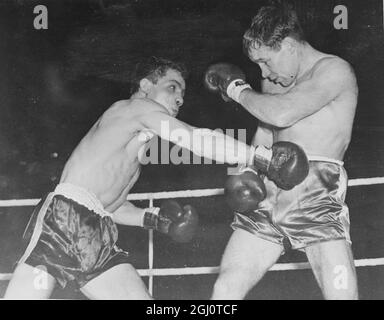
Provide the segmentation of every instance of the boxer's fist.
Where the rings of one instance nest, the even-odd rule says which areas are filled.
[[[213,65],[209,67],[205,74],[204,79],[204,83],[207,89],[214,92],[220,92],[222,97],[225,101],[229,101],[229,98],[233,99],[238,102],[237,95],[236,87],[245,89],[245,87],[250,88],[250,87],[245,81],[246,78],[245,75],[241,69],[234,65],[226,63],[219,63]],[[236,97],[233,95],[236,94]]]
[[[262,172],[266,174],[270,180],[274,181],[278,187],[285,190],[289,190],[302,182],[307,177],[309,170],[309,165],[307,157],[303,149],[299,146],[291,142],[281,141],[273,144],[272,148],[268,149],[262,146],[256,147],[253,164]]]
[[[244,168],[246,169],[241,170],[239,175],[234,175],[230,177],[227,181],[225,185],[225,194],[226,200],[231,209],[237,212],[242,213],[247,213],[257,209],[258,205],[261,201],[265,199],[266,195],[266,189],[263,181],[253,169],[249,168]]]
[[[187,205],[182,208],[176,201],[168,200],[163,202],[160,208],[147,208],[144,215],[144,227],[148,229],[155,229],[162,233],[167,234],[176,242],[189,242],[194,237],[198,224],[198,216],[196,211],[191,205]]]

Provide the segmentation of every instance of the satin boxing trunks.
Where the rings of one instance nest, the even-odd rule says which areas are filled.
[[[129,263],[128,254],[116,246],[118,235],[116,224],[112,221],[111,214],[105,211],[102,204],[93,194],[82,188],[66,183],[58,184],[54,191],[41,200],[34,210],[23,237],[27,244],[26,251],[18,263],[24,263],[37,268],[42,267],[57,280],[59,284],[64,288],[69,281],[74,281],[80,288],[88,282],[107,270],[119,264]]]
[[[343,239],[351,243],[349,232],[350,225],[348,208],[345,203],[348,177],[341,161],[320,157],[309,157],[309,174],[303,182],[289,191],[282,190],[266,177],[264,180],[268,196],[259,205],[258,209],[247,215],[235,213],[234,221],[231,225],[235,231],[238,227],[254,234],[258,237],[286,247],[287,243],[293,249],[302,250],[306,247],[320,242]]]

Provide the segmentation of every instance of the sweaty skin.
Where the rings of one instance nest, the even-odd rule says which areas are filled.
[[[290,141],[301,145],[309,157],[314,156],[342,160],[350,141],[353,121],[356,107],[358,90],[354,73],[348,63],[337,57],[321,53],[314,49],[307,43],[298,43],[288,37],[282,41],[281,51],[274,51],[261,47],[249,50],[248,54],[252,61],[259,64],[262,71],[262,94],[245,88],[240,94],[239,103],[253,115],[260,120],[259,125],[253,140],[254,145],[271,145],[278,141]],[[256,285],[264,275],[279,258],[284,251],[284,246],[255,235],[241,228],[237,228],[231,236],[222,259],[219,276],[215,284],[212,299],[243,299],[252,287]],[[358,299],[358,289],[352,251],[347,239],[332,239],[320,241],[305,247],[305,252],[325,299]],[[286,204],[282,193],[278,192],[267,206],[271,205],[278,212],[280,207],[296,206],[296,199]],[[345,288],[341,289],[334,285],[337,278],[334,271],[342,265],[345,269]],[[300,221],[297,228],[303,227]],[[272,190],[267,187],[267,194]],[[307,226],[312,223],[309,218]],[[322,227],[314,221],[315,226]],[[309,191],[312,186],[306,185]]]
[[[254,144],[263,143],[269,145],[278,141],[290,141],[301,145],[309,156],[322,156],[342,160],[351,138],[352,127],[357,101],[358,90],[356,80],[352,69],[348,63],[338,57],[319,52],[308,44],[302,47],[303,59],[296,70],[287,70],[285,66],[290,63],[289,59],[274,55],[265,50],[250,50],[249,56],[251,60],[259,64],[263,75],[262,87],[263,95],[250,90],[244,90],[240,97],[240,103],[261,122],[254,138]]]
[[[184,130],[191,134],[197,129],[175,118],[182,103],[186,83],[178,71],[168,70],[166,76],[160,78],[155,85],[150,84],[148,80],[144,81],[143,90],[149,87],[147,95],[135,94],[130,99],[117,102],[108,109],[95,124],[76,148],[65,166],[60,182],[69,183],[80,186],[94,193],[104,206],[107,211],[121,214],[114,214],[114,222],[135,225],[140,225],[140,222],[129,220],[126,214],[135,208],[126,201],[126,197],[140,175],[140,166],[139,155],[149,140],[143,140],[139,133],[150,131],[165,139],[171,139],[161,132],[161,122],[166,120],[170,130]],[[214,160],[221,159],[225,155],[227,163],[235,164],[239,158],[231,158],[230,154],[238,154],[232,150],[237,149],[241,155],[239,163],[246,163],[253,151],[249,146],[224,135],[206,129],[204,136],[214,135],[217,143],[225,143],[225,147],[218,149],[207,148],[202,150],[201,147],[184,145],[179,140],[171,141],[185,147],[189,147],[191,151]]]
[[[137,180],[140,174],[139,151],[146,141],[140,141],[139,134],[145,127],[136,119],[146,111],[145,107],[146,101],[134,100],[119,101],[106,111],[102,117],[98,120],[74,151],[64,169],[60,182],[65,182],[74,184],[85,188],[93,192],[102,203],[107,211],[112,212],[116,210],[125,200],[130,190]]]
[[[155,81],[144,78],[140,80],[139,88],[130,99],[116,102],[98,120],[75,149],[64,167],[60,183],[68,183],[81,187],[94,194],[102,204],[105,210],[112,213],[111,220],[117,224],[143,227],[146,209],[137,207],[125,199],[140,175],[140,159],[147,144],[155,134],[174,143],[181,147],[187,148],[199,156],[232,164],[246,164],[253,155],[255,149],[224,134],[205,129],[195,128],[175,118],[182,104],[185,90],[185,82],[180,72],[169,68],[166,73]],[[151,297],[137,272],[129,262],[122,262],[104,271],[80,288],[81,292],[91,299],[150,299]],[[47,284],[43,290],[35,286],[36,269],[26,263],[19,263],[5,295],[9,299],[48,299],[56,283],[54,276],[46,273]],[[96,250],[100,243],[94,238],[82,235],[82,241],[86,242],[90,241]],[[171,133],[181,132],[189,137],[197,137],[196,140],[180,139],[180,135]],[[185,240],[185,234],[180,238],[174,231],[172,239]],[[109,222],[100,217],[101,228],[105,227]],[[161,130],[165,121],[168,130]],[[70,243],[70,247],[76,247],[78,243]],[[221,148],[212,148],[213,144],[217,145]],[[184,232],[189,232],[184,224]]]

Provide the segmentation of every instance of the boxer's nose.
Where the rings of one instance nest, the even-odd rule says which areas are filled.
[[[259,64],[262,74],[263,79],[264,78],[268,78],[271,73],[269,69],[265,66],[263,64]]]
[[[177,99],[176,97],[176,103],[177,107],[181,107],[183,104],[183,98],[182,97],[178,97]]]

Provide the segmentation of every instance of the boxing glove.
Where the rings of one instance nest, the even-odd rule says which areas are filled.
[[[196,211],[191,205],[187,205],[182,208],[176,201],[168,200],[163,202],[160,208],[156,207],[146,209],[145,211],[143,223],[144,228],[149,229],[154,229],[162,233],[169,235],[174,241],[184,243],[189,242],[194,236],[198,226],[198,216]]]
[[[245,214],[254,210],[257,209],[258,205],[261,201],[265,199],[266,195],[266,189],[264,183],[257,173],[257,172],[252,169],[247,167],[239,171],[239,174],[231,176],[227,181],[225,185],[224,191],[226,200],[231,209],[234,211]]]
[[[246,77],[242,70],[236,66],[231,64],[225,63],[219,63],[213,65],[208,68],[205,74],[204,79],[204,83],[207,89],[213,92],[220,92],[222,97],[224,101],[228,101],[232,99],[238,103],[240,94],[244,89],[251,88],[251,86],[245,82]]]
[[[307,177],[309,170],[309,163],[306,155],[303,149],[299,146],[291,142],[283,141],[275,142],[270,149],[263,146],[256,146],[254,154],[252,164],[256,167],[278,186],[280,189],[289,190],[302,182]]]

